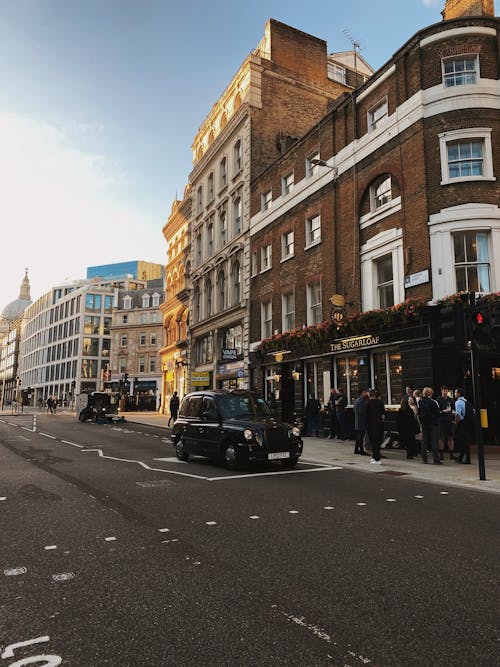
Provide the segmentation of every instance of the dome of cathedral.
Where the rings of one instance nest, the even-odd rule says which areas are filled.
[[[18,298],[10,302],[3,310],[0,316],[0,319],[7,322],[13,322],[21,317],[27,307],[32,303],[30,293],[30,287],[27,272],[21,285],[21,289]]]

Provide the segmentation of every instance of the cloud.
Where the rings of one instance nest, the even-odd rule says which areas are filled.
[[[421,3],[425,6],[435,6],[443,4],[444,7],[444,0],[421,0]]]
[[[2,186],[0,201],[0,219],[2,226],[2,255],[0,289],[0,308],[18,295],[25,265],[29,268],[33,299],[67,278],[71,280],[85,277],[85,266],[131,259],[148,259],[153,249],[158,257],[158,247],[161,237],[161,220],[153,243],[148,232],[140,233],[145,220],[135,206],[125,203],[126,177],[123,171],[106,156],[75,147],[71,142],[71,123],[65,128],[34,119],[24,118],[11,113],[0,113],[0,182]],[[92,126],[87,126],[84,131],[93,132]]]

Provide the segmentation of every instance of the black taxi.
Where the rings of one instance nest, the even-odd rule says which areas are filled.
[[[246,390],[206,390],[189,393],[183,398],[177,418],[172,429],[172,439],[177,458],[186,462],[191,455],[204,456],[225,464],[230,469],[252,462],[278,462],[285,467],[295,467],[302,453],[303,445],[299,427],[281,422],[274,417],[268,404],[254,393]]]

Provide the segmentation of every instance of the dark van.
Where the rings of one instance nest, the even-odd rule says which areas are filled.
[[[223,391],[206,390],[190,393],[183,398],[177,419],[172,429],[172,438],[177,458],[186,462],[190,455],[201,455],[222,463],[231,469],[250,462],[279,462],[286,467],[295,467],[302,453],[303,445],[299,427],[278,421],[273,415],[267,403],[253,393],[245,390]]]

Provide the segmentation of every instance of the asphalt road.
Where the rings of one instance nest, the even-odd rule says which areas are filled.
[[[0,424],[0,667],[20,667],[24,665],[132,666],[361,665],[500,665],[500,498],[496,495],[438,486],[381,474],[375,475],[313,464],[300,464],[294,472],[274,467],[231,472],[203,461],[178,463],[163,430],[141,425],[81,424],[68,415],[38,415],[37,432],[31,431],[32,417],[1,418]]]

